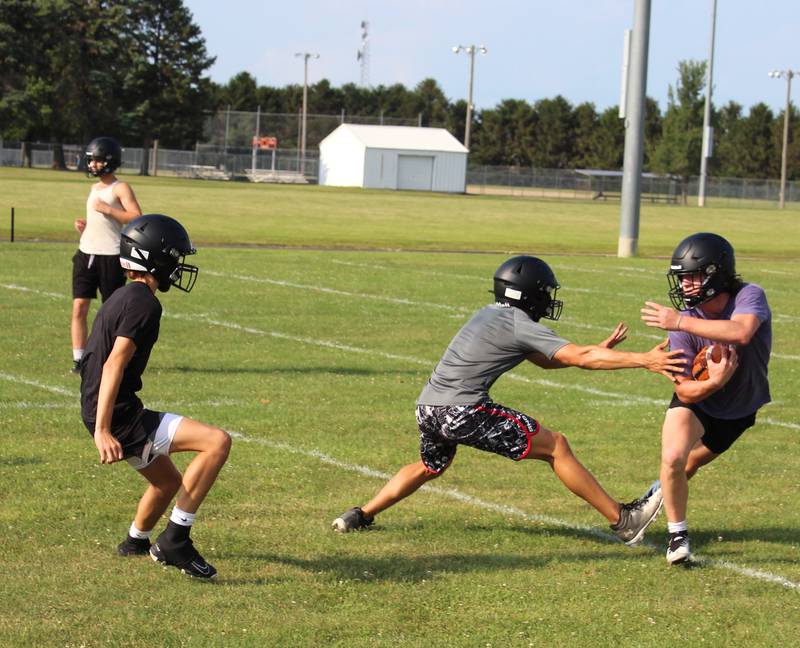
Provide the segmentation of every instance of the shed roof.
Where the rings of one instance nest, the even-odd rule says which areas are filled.
[[[455,137],[446,130],[442,128],[348,124],[342,124],[334,132],[344,129],[350,133],[367,148],[396,149],[422,151],[435,151],[467,153],[468,151]]]

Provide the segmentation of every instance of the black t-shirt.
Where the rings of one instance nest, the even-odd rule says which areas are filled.
[[[134,281],[115,291],[101,307],[96,316],[81,364],[81,414],[87,429],[93,435],[96,420],[98,397],[103,367],[111,352],[117,337],[131,338],[136,347],[134,354],[124,371],[118,394],[114,406],[112,418],[112,434],[123,443],[131,431],[131,426],[144,406],[136,394],[142,387],[141,377],[147,365],[151,351],[158,338],[162,305],[145,283]]]

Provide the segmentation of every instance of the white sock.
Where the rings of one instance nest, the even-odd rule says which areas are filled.
[[[688,528],[686,520],[681,521],[676,523],[668,522],[668,532],[671,533],[684,532],[688,531]]]
[[[77,362],[81,360],[84,354],[84,350],[83,348],[77,349],[72,349],[73,356],[73,360]]]
[[[196,517],[196,513],[189,513],[181,509],[176,505],[173,509],[170,518],[171,521],[179,525],[189,527],[193,525]]]
[[[142,531],[137,528],[134,523],[132,523],[129,530],[129,536],[133,538],[140,539],[149,539],[153,532],[152,530],[148,531]]]

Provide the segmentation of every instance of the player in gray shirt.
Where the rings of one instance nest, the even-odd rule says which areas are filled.
[[[551,269],[544,261],[532,256],[516,256],[503,263],[494,274],[494,291],[496,302],[478,310],[454,337],[418,399],[416,415],[420,433],[420,460],[404,467],[364,506],[351,508],[333,522],[333,529],[344,532],[370,526],[376,515],[414,492],[428,481],[441,475],[451,463],[460,444],[517,460],[537,459],[547,462],[567,488],[590,504],[610,521],[612,529],[625,544],[636,544],[660,509],[660,501],[649,496],[624,505],[612,498],[574,455],[565,437],[544,427],[532,417],[491,400],[489,390],[498,378],[527,359],[546,370],[573,366],[589,369],[645,368],[673,379],[674,374],[682,372],[685,361],[678,351],[666,352],[666,341],[645,353],[621,352],[612,349],[626,338],[627,327],[620,323],[611,335],[598,345],[578,346],[560,337],[541,323],[540,319],[558,320],[563,304],[555,298],[559,286]]]

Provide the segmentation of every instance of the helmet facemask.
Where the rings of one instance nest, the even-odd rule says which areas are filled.
[[[671,270],[667,275],[670,289],[668,294],[672,304],[676,309],[681,310],[692,308],[708,301],[727,289],[730,282],[726,276],[719,272],[716,264],[711,264],[700,269],[687,272],[679,272]],[[703,280],[695,294],[686,294],[683,287],[683,277],[700,274]]]

